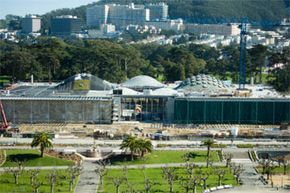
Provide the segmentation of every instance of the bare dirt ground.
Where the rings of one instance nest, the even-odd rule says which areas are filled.
[[[224,124],[216,125],[193,125],[161,124],[144,123],[136,122],[120,122],[122,123],[104,124],[97,124],[99,125],[91,124],[23,124],[19,125],[20,132],[23,133],[40,131],[44,131],[58,133],[72,133],[79,136],[91,134],[95,131],[99,131],[106,132],[110,134],[119,135],[134,133],[136,133],[136,127],[138,131],[142,130],[144,135],[154,133],[159,130],[166,130],[168,134],[173,136],[192,135],[204,135],[209,134],[221,136],[226,136],[230,134],[231,128],[235,127],[239,127],[239,134],[243,134],[248,136],[259,135],[263,132],[263,129],[277,128],[280,126],[270,125],[265,125],[261,126],[253,125],[228,125]]]
[[[281,187],[286,185],[290,185],[290,174],[286,175],[273,175],[272,178],[273,183],[274,187]],[[269,181],[269,184],[271,184],[271,181]]]

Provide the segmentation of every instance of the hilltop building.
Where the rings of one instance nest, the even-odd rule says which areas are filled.
[[[49,32],[53,35],[60,36],[66,36],[79,33],[81,32],[81,28],[82,24],[81,20],[75,16],[67,15],[63,16],[60,16],[56,17],[51,20],[51,32]]]
[[[150,4],[146,4],[145,7],[146,8],[150,10],[150,21],[159,21],[168,19],[168,5],[163,2],[159,3],[153,4],[152,3]]]
[[[149,21],[160,21],[164,20],[168,18],[168,5],[164,3],[154,4],[139,5],[135,5],[133,2],[128,5],[111,4],[101,5],[97,5],[87,8],[86,15],[87,19],[87,23],[86,23],[88,27],[99,27],[103,24],[107,24],[109,23],[115,25],[117,29],[119,29],[130,24],[135,25],[143,25]]]
[[[35,33],[40,31],[41,27],[41,18],[40,18],[36,16],[30,15],[25,16],[27,17],[22,18],[21,23],[22,33]]]
[[[186,24],[185,29],[185,31],[189,33],[200,34],[210,34],[228,36],[240,35],[240,30],[238,25],[236,24]]]

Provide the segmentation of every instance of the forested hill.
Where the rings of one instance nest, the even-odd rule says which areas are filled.
[[[236,22],[240,22],[240,18],[246,17],[252,22],[263,22],[261,23],[270,22],[276,22],[290,14],[286,12],[289,5],[290,0],[162,0],[162,2],[166,2],[169,6],[169,14],[171,18],[182,18],[189,22],[206,23]],[[138,4],[148,3],[156,3],[156,0],[102,0],[98,3],[105,3],[112,2],[116,3],[125,4],[131,2]]]
[[[247,17],[250,22],[254,23],[258,22],[259,24],[266,25],[273,24],[279,22],[282,18],[289,17],[290,0],[161,0],[162,2],[166,2],[169,6],[169,14],[171,18],[182,18],[189,22],[204,23],[213,23],[236,22],[240,22],[240,18]],[[47,23],[50,17],[60,15],[66,14],[70,14],[75,15],[81,18],[85,21],[85,14],[86,6],[82,6],[74,9],[62,9],[51,12],[44,15],[44,25],[47,29]],[[114,3],[123,4],[127,4],[131,2],[138,4],[150,3],[154,3],[159,2],[156,0],[100,0],[97,4]]]

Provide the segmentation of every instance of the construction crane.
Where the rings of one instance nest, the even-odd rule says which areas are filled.
[[[247,19],[242,19],[242,20],[240,28],[241,28],[240,35],[240,55],[239,72],[239,90],[245,90],[246,78],[246,55],[247,49],[246,51],[247,41]]]
[[[2,119],[2,124],[0,126],[0,132],[6,131],[7,128],[8,130],[9,124],[7,120],[3,105],[1,99],[0,101],[0,108]]]

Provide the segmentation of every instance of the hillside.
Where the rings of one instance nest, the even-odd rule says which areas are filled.
[[[241,18],[246,17],[253,23],[258,23],[265,26],[275,24],[285,17],[289,16],[289,10],[290,0],[161,0],[169,4],[169,14],[171,18],[182,18],[188,22],[205,23],[214,23],[235,22],[239,22]],[[73,9],[62,9],[53,11],[48,13],[44,15],[44,19],[43,26],[48,30],[48,24],[50,17],[66,14],[70,14],[75,15],[79,17],[85,21],[85,13],[86,7],[91,5],[86,5]],[[132,2],[139,4],[157,2],[156,0],[102,0],[97,3],[100,4],[111,3],[126,4]]]

